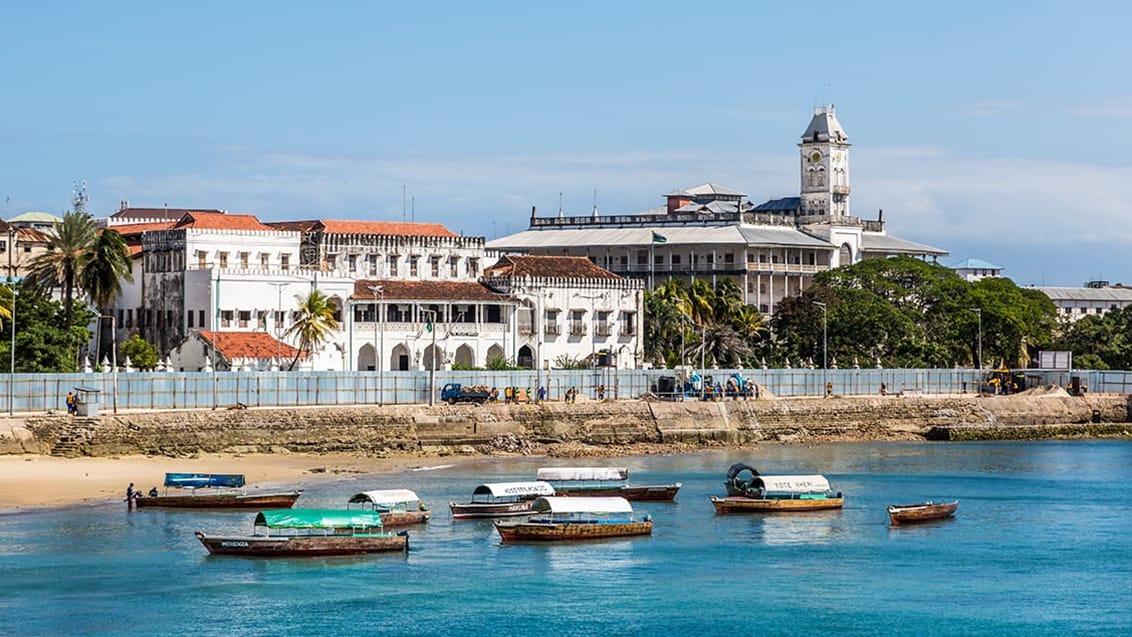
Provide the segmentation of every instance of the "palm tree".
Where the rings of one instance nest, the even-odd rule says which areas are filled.
[[[73,295],[76,284],[80,282],[80,276],[90,258],[92,249],[96,241],[96,228],[90,215],[84,212],[74,211],[65,214],[61,222],[56,222],[53,233],[48,233],[47,251],[34,259],[29,265],[27,280],[29,284],[43,289],[62,287],[65,313],[64,317],[67,328],[71,328],[73,316]]]
[[[295,299],[298,305],[298,317],[294,324],[285,332],[285,336],[294,337],[298,344],[298,350],[295,357],[288,368],[293,370],[299,359],[305,351],[308,355],[313,355],[313,350],[328,340],[331,334],[339,329],[339,325],[334,316],[336,309],[327,296],[315,289],[307,296],[296,295]]]
[[[0,286],[0,326],[2,324],[3,319],[11,319],[12,315],[12,311],[15,299],[14,283]]]
[[[80,274],[79,285],[89,296],[99,315],[105,315],[108,309],[121,292],[122,280],[133,282],[129,251],[121,235],[114,230],[101,230],[91,247],[87,262]],[[112,329],[113,321],[110,326],[103,326],[99,320],[97,324],[100,332],[104,329]],[[108,334],[101,334],[97,342],[105,343],[113,339],[103,338]],[[96,362],[102,356],[102,352],[95,352]]]
[[[103,310],[111,305],[120,293],[122,280],[129,282],[133,281],[129,251],[122,237],[117,231],[103,230],[98,235],[90,249],[87,262],[81,273],[79,282],[82,289],[90,295],[91,300],[97,309]]]

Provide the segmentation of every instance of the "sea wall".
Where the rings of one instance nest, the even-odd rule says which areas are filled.
[[[891,397],[698,402],[623,401],[502,405],[373,406],[107,413],[97,418],[73,418],[61,414],[0,419],[0,453],[108,456],[138,454],[176,456],[205,452],[345,452],[378,455],[390,452],[462,450],[498,446],[502,440],[536,443],[578,443],[604,446],[642,443],[700,445],[831,440],[961,440],[1130,435],[1128,395],[1096,395],[1084,397],[1047,396],[1031,397]]]

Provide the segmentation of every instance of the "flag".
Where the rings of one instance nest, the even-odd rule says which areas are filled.
[[[667,238],[663,235],[655,231],[652,231],[652,243],[667,243]]]
[[[428,319],[426,319],[426,327],[425,325],[426,331],[431,333],[433,330],[433,323],[431,315],[430,315]]]

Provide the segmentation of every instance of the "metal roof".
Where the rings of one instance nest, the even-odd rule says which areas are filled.
[[[487,241],[485,246],[489,249],[520,251],[538,249],[596,247],[625,247],[630,246],[645,247],[653,244],[653,232],[665,237],[667,247],[676,244],[711,245],[768,245],[773,246],[830,248],[831,244],[823,240],[789,227],[732,224],[723,225],[656,226],[616,228],[562,228],[542,230],[529,230]]]
[[[498,498],[503,497],[534,496],[552,496],[556,493],[554,489],[548,482],[537,481],[533,482],[522,482],[488,483],[477,486],[473,491],[473,495],[491,495]]]
[[[533,508],[536,512],[557,514],[564,513],[585,513],[600,514],[629,513],[633,512],[632,506],[626,499],[618,497],[554,497],[549,496],[536,498]]]
[[[1088,288],[1066,287],[1037,287],[1033,288],[1041,291],[1054,301],[1082,301],[1105,302],[1132,302],[1132,288],[1120,287]]]
[[[976,258],[969,258],[956,263],[948,267],[955,270],[966,269],[979,269],[1002,270],[1002,267]]]
[[[783,197],[785,198],[772,199],[755,206],[753,210],[756,212],[792,212],[799,209],[801,197]]]
[[[734,196],[745,197],[746,194],[730,188],[709,182],[695,187],[685,189],[681,189],[668,194],[665,196],[700,196],[711,195]]]
[[[816,141],[823,142],[831,141],[836,142],[846,142],[848,137],[836,117],[834,106],[816,108],[812,119],[802,137],[803,141],[814,141],[816,133]]]
[[[592,481],[609,480],[616,481],[628,479],[628,468],[594,467],[544,467],[537,470],[537,479],[541,481],[566,481],[573,480]]]
[[[949,254],[947,250],[898,238],[888,235],[867,232],[862,234],[861,246],[864,252],[877,252],[887,254],[899,254],[945,256]]]

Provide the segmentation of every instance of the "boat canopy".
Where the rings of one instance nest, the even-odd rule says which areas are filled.
[[[551,467],[538,469],[537,480],[544,481],[605,481],[628,480],[628,468],[590,467]]]
[[[536,481],[534,482],[514,482],[482,484],[476,487],[473,492],[473,496],[478,495],[491,495],[495,497],[540,496],[555,496],[555,489],[547,482]]]
[[[390,489],[388,490],[376,490],[357,493],[348,500],[348,503],[370,503],[376,506],[385,506],[403,503],[419,502],[419,498],[414,491],[406,489]]]
[[[164,487],[191,488],[239,488],[245,486],[245,476],[241,474],[211,474],[189,473],[166,473]]]
[[[616,497],[540,497],[535,500],[533,507],[534,511],[542,513],[590,513],[595,514],[618,513],[632,513],[633,509],[629,501],[624,498]]]
[[[312,509],[279,509],[263,511],[257,515],[254,525],[272,528],[313,528],[338,529],[382,526],[381,516],[379,512],[352,510]]]
[[[761,486],[768,493],[786,492],[791,493],[820,493],[830,491],[829,481],[821,475],[804,475],[770,476],[762,475],[755,478],[752,482],[755,486]]]

